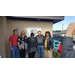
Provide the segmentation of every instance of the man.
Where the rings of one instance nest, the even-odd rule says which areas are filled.
[[[44,58],[44,43],[45,39],[44,35],[41,34],[41,31],[38,31],[38,35],[36,37],[38,50],[39,52],[39,56],[40,58]]]
[[[14,58],[16,54],[16,58],[20,57],[19,56],[19,52],[18,43],[17,41],[19,36],[17,34],[17,30],[14,29],[13,31],[13,35],[11,35],[9,39],[9,43],[11,51],[11,58]]]
[[[64,40],[63,41],[62,46],[62,50],[61,57],[64,58],[75,58],[75,50],[73,48],[73,39],[72,38],[75,33],[75,23],[72,23],[68,26],[66,36]]]

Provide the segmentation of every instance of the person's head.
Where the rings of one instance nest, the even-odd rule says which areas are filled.
[[[34,38],[34,33],[31,33],[30,37],[31,35],[31,38]]]
[[[25,36],[25,32],[23,31],[22,30],[20,36]]]
[[[51,37],[51,35],[49,31],[46,31],[45,33],[45,37]]]
[[[41,31],[38,31],[38,36],[41,36]]]
[[[17,35],[17,30],[15,28],[13,31],[14,36],[15,35]]]

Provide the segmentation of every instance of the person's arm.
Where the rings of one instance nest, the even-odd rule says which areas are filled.
[[[20,43],[18,41],[18,45],[20,51],[21,50]]]
[[[72,23],[68,26],[66,36],[63,41],[62,44],[62,48],[61,57],[64,58],[75,58],[75,50],[73,50],[73,39],[72,38],[75,33],[75,23]]]
[[[37,41],[36,37],[34,37],[36,42],[36,46],[37,45]]]
[[[9,45],[12,52],[13,49],[11,43],[11,41],[9,41]]]
[[[43,40],[45,43],[45,36],[43,34]]]
[[[36,41],[36,45],[37,43],[37,36],[35,37]]]
[[[10,35],[9,41],[9,45],[12,52],[13,49],[11,43],[12,39]]]
[[[64,58],[74,58],[75,56],[75,50],[73,50],[73,39],[70,37],[65,37],[65,38],[62,44],[62,50],[61,57]]]
[[[50,42],[51,46],[50,44],[50,50],[54,49],[53,48],[53,41],[51,37],[50,40],[51,38]]]
[[[25,42],[27,43],[27,35],[25,38]]]
[[[19,50],[21,50],[20,43],[20,37],[18,37],[18,44]]]
[[[27,39],[27,44],[29,40],[29,36]]]

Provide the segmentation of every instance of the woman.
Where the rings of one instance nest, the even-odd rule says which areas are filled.
[[[24,31],[22,31],[18,39],[18,45],[20,52],[20,58],[25,58],[26,56],[27,43],[27,38]]]
[[[51,58],[52,57],[52,53],[53,43],[51,37],[51,35],[49,31],[46,31],[45,36],[45,42],[44,46],[45,50],[45,57],[47,58]]]
[[[27,40],[28,46],[28,50],[27,50],[29,58],[34,58],[35,56],[35,54],[37,51],[36,38],[35,38],[33,33],[31,33],[31,38],[30,36]]]

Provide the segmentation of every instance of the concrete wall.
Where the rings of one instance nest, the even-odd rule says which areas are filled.
[[[32,21],[20,21],[16,20],[18,21],[14,20],[7,20],[7,34],[8,32],[7,36],[11,35],[13,30],[14,29],[18,28],[19,32],[19,35],[21,31],[24,30],[27,35],[27,27],[41,27],[42,30],[42,34],[45,34],[45,31],[50,31],[52,35],[52,33],[53,25],[52,27],[53,23],[51,22],[46,22]]]
[[[27,36],[27,27],[41,27],[42,33],[43,34],[45,34],[45,31],[50,31],[52,35],[53,25],[53,23],[51,22],[46,22],[32,21],[25,21],[11,20],[7,20],[7,57],[10,57],[12,55],[10,53],[9,42],[8,42],[10,35],[14,34],[13,33],[13,29],[19,28],[18,29],[19,33],[19,35],[22,30],[25,31],[25,32]]]
[[[13,33],[13,31],[12,33],[13,29],[18,28],[19,33],[19,35],[21,31],[24,30],[27,36],[27,27],[41,27],[42,34],[44,35],[45,33],[45,31],[50,31],[52,35],[53,25],[53,23],[51,22],[46,22],[32,21],[25,21],[11,20],[7,20],[6,17],[0,17],[0,55],[1,53],[2,57],[6,58],[4,57],[11,57],[11,55],[9,45],[9,40],[8,42],[10,35],[14,34]]]
[[[6,17],[0,17],[0,53],[4,59],[6,56],[6,41],[5,43],[6,39],[6,20],[7,22]]]

